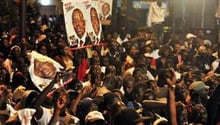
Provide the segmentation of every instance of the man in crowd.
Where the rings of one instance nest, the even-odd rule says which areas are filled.
[[[168,15],[168,11],[167,10],[168,8],[166,3],[162,0],[156,0],[156,1],[151,3],[149,7],[148,15],[147,20],[147,26],[152,27],[153,30],[154,28],[154,32],[156,37],[159,41],[161,43],[163,42],[163,38],[164,34],[163,35],[163,30],[165,19]]]

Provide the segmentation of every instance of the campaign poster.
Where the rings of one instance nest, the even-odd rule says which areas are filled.
[[[77,2],[69,1],[64,1],[63,6],[65,22],[66,29],[68,40],[69,45],[73,47],[78,47],[82,46],[83,42],[84,44],[86,40],[86,25],[85,14],[84,16],[86,9],[85,11],[85,6],[83,6],[83,4]]]
[[[68,39],[69,46],[73,48],[81,48],[91,46],[100,42],[102,30],[101,27],[101,23],[99,15],[100,14],[98,1],[81,0],[81,1],[78,0],[74,1],[66,0],[64,1],[63,2],[63,9],[65,21],[66,30]]]

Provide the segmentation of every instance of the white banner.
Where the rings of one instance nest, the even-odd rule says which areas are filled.
[[[42,90],[47,87],[54,78],[57,72],[64,68],[59,64],[59,63],[52,59],[39,53],[35,51],[32,51],[32,52],[28,54],[30,61],[29,71],[31,79],[35,86],[41,91],[44,91]]]
[[[80,47],[97,44],[100,42],[102,30],[101,26],[100,15],[99,3],[98,1],[78,0],[74,1],[64,0],[63,2],[63,6],[66,30],[68,39],[68,42],[71,47]]]

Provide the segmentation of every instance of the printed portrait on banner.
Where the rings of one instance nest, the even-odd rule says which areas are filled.
[[[30,60],[29,73],[32,81],[37,88],[41,91],[43,91],[43,89],[47,87],[54,78],[57,72],[60,72],[63,68],[59,63],[47,56],[41,54],[35,51],[30,52],[32,53],[28,53],[29,59]]]
[[[63,1],[63,6],[65,22],[66,29],[68,40],[69,46],[73,48],[80,48],[95,45],[93,44],[98,44],[100,41],[102,32],[102,28],[100,19],[100,15],[99,2],[97,1],[93,1],[84,0],[80,1]]]
[[[101,21],[103,25],[110,25],[111,23],[112,16],[112,12],[113,0],[99,0],[99,7],[101,11],[100,16]]]
[[[64,10],[65,22],[66,29],[68,40],[70,46],[79,47],[84,45],[86,41],[86,34],[87,36],[86,30],[86,26],[85,11],[85,6],[83,6],[83,4],[75,2],[65,2],[67,3],[63,3]]]
[[[86,11],[87,17],[86,15],[87,19],[87,33],[90,39],[93,44],[99,44],[99,43],[101,39],[102,27],[99,14],[100,12],[98,6],[99,8],[98,3],[99,2],[90,2],[90,4],[87,8]]]

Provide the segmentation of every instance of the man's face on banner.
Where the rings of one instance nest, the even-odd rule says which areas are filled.
[[[85,32],[85,21],[83,15],[83,14],[79,9],[75,9],[72,14],[72,23],[75,31],[79,38],[82,38]]]
[[[55,78],[54,77],[56,74],[56,69],[54,65],[53,64],[53,63],[47,61],[45,62],[40,61],[36,59],[34,61],[35,65],[34,66],[34,71],[35,75],[37,75],[39,77],[49,79]]]
[[[91,20],[91,22],[95,33],[97,36],[100,30],[100,24],[97,12],[95,8],[91,8],[90,12]]]
[[[108,3],[104,3],[102,6],[102,12],[104,16],[108,14],[109,14],[110,10],[110,5]]]

